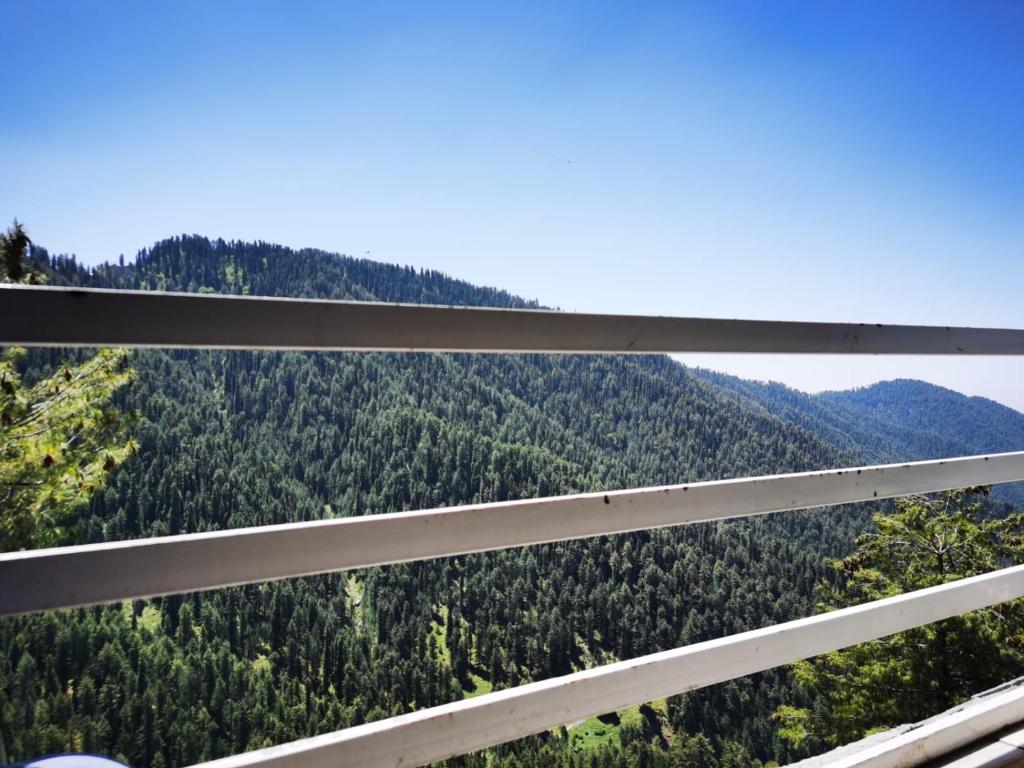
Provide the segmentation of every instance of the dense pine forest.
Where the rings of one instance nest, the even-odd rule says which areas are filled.
[[[324,732],[509,686],[795,618],[815,611],[814,585],[835,575],[827,560],[848,554],[871,509],[846,507],[591,539],[0,621],[0,726],[12,759],[69,749],[109,753],[137,766],[178,766]],[[133,352],[134,383],[118,395],[120,408],[137,412],[138,451],[75,521],[71,541],[91,542],[616,488],[841,466],[859,448],[739,396],[663,357],[213,352],[152,351]],[[811,741],[797,752],[779,737],[771,713],[782,703],[811,707],[782,669],[577,724],[452,763],[518,766],[719,765],[723,768],[794,759],[820,747]],[[272,245],[184,237],[166,240],[125,263],[89,270],[36,249],[53,284],[508,307],[532,305],[516,297],[430,272]],[[35,350],[27,358],[27,377],[39,376],[67,354]]]
[[[892,380],[853,390],[826,392],[810,395],[779,384],[752,381],[697,368],[694,374],[745,405],[763,409],[794,425],[805,429],[863,462],[883,463],[940,458],[1020,450],[1024,442],[1024,414],[985,398],[968,396],[930,383],[914,380]],[[1019,505],[1024,505],[1024,483],[999,485],[992,490],[994,497]]]

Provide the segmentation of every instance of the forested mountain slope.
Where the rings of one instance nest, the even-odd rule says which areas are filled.
[[[71,748],[117,755],[137,766],[180,765],[311,735],[480,692],[782,621],[814,611],[813,585],[832,574],[826,558],[847,553],[866,520],[866,509],[843,508],[751,518],[272,583],[0,621],[0,724],[13,759]],[[120,403],[139,412],[139,451],[79,518],[76,539],[98,541],[542,495],[838,466],[845,457],[818,435],[722,392],[666,357],[190,352],[134,352],[137,379]],[[185,237],[160,242],[129,265],[83,270],[70,259],[50,259],[52,282],[98,286],[494,306],[526,306],[518,297],[425,272],[307,250]],[[673,733],[705,734],[730,765],[793,757],[777,737],[770,714],[781,701],[795,702],[787,671],[780,669],[495,750],[490,761],[512,765],[650,765]],[[59,361],[60,351],[34,351],[29,360],[37,372]],[[482,766],[482,755],[457,761]]]
[[[749,407],[759,407],[815,435],[860,461],[883,463],[1024,450],[1024,414],[983,397],[970,397],[927,382],[906,379],[881,382],[864,388],[810,395],[774,382],[756,382],[702,369],[693,369],[692,374]],[[1024,503],[1024,484],[995,486],[993,496],[1019,505]]]
[[[1024,414],[983,397],[969,397],[954,391],[918,380],[896,380],[877,383],[868,387],[846,391],[822,393],[816,397],[824,404],[835,409],[843,409],[883,423],[893,423],[914,437],[906,447],[918,454],[954,447],[973,453],[1020,450],[1024,447]],[[892,446],[890,450],[900,450],[900,446]]]

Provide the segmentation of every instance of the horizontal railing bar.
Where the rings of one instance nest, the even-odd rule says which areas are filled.
[[[822,353],[959,355],[1024,355],[1024,330],[983,328],[740,320],[573,313],[539,310],[447,307],[401,304],[12,285],[4,285],[0,297],[0,345],[51,346],[125,346],[129,347],[488,352],[641,353]]]
[[[826,506],[978,485],[1024,480],[1024,452],[737,479],[366,516],[0,554],[0,616],[117,601],[358,568],[772,512]]]
[[[419,766],[485,748],[590,717],[730,680],[1024,596],[1024,565],[1015,567],[849,608],[667,651],[415,712],[327,734],[204,763],[203,768],[385,768]]]
[[[1008,690],[986,697],[982,701],[967,701],[959,711],[946,713],[910,729],[904,733],[864,747],[851,754],[840,756],[829,763],[829,768],[904,768],[928,765],[933,760],[946,756],[987,736],[992,736],[1007,727],[1020,723],[1024,718],[1024,687],[1016,686]],[[977,768],[985,766],[1008,765],[1012,763],[981,763],[973,763]],[[966,768],[966,763],[959,763],[962,768]]]

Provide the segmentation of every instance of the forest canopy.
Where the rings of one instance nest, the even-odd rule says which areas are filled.
[[[324,732],[493,690],[804,616],[815,610],[817,585],[842,590],[847,575],[830,564],[849,555],[885,504],[811,511],[589,539],[0,621],[0,724],[13,759],[68,749],[102,752],[138,766],[183,765]],[[104,541],[496,500],[844,466],[851,455],[809,431],[735,399],[666,357],[491,355],[316,354],[145,350],[132,354],[132,385],[111,388],[108,402],[122,414],[138,413],[130,434],[137,443],[111,466],[109,479],[64,527],[74,541]],[[465,765],[554,766],[740,766],[809,755],[813,743],[784,740],[771,714],[783,705],[816,711],[826,697],[782,668],[592,720],[454,761]],[[535,306],[509,294],[456,281],[439,273],[266,244],[183,237],[162,241],[130,263],[88,269],[33,247],[39,268],[53,284],[490,306]],[[17,363],[28,383],[61,375],[62,354],[32,350]]]

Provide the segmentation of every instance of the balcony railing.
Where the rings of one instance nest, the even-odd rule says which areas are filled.
[[[615,533],[1024,480],[1024,451],[982,456],[717,481],[388,514],[0,554],[0,616],[110,602]],[[716,352],[971,355],[1024,355],[1024,330],[672,318],[104,290],[3,286],[0,295],[0,345],[493,352],[636,353]],[[421,765],[548,730],[562,724],[732,679],[1024,596],[1024,566],[1017,566],[908,594],[654,654],[215,761],[205,765],[307,768]],[[995,730],[1020,717],[1019,696],[1012,706],[987,717],[985,727]],[[957,735],[942,736],[956,747]]]

